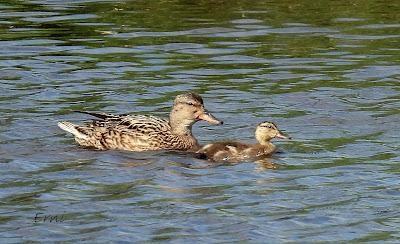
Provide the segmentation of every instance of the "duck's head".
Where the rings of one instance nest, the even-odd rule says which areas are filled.
[[[174,101],[174,105],[170,115],[170,120],[172,128],[184,126],[187,127],[198,121],[202,120],[206,121],[210,124],[217,125],[223,124],[223,121],[217,119],[210,113],[205,109],[202,97],[200,95],[191,92],[191,93],[182,94],[177,96]]]
[[[282,133],[278,128],[275,123],[266,121],[257,125],[257,127],[255,133],[256,138],[260,144],[264,144],[268,143],[271,139],[276,138],[285,139],[289,139],[291,138],[287,136]]]

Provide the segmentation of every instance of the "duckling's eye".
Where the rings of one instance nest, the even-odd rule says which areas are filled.
[[[187,102],[188,105],[193,106],[194,106],[194,103],[190,102]]]
[[[270,125],[265,125],[261,127],[272,128],[272,126]]]

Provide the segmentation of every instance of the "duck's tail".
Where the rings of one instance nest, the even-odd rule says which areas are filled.
[[[88,135],[87,135],[80,131],[78,126],[72,123],[65,121],[61,121],[63,122],[58,122],[58,125],[61,129],[66,131],[72,134],[77,138],[82,139],[88,139]]]

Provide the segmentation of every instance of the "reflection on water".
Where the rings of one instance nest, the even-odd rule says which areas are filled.
[[[8,243],[44,241],[101,241],[248,242],[373,241],[399,242],[399,126],[400,25],[398,21],[400,5],[397,1],[357,1],[350,3],[343,1],[304,1],[295,3],[278,1],[158,1],[37,1],[9,1],[0,4],[0,158],[1,240]],[[79,123],[89,118],[83,115],[71,113],[72,109],[118,113],[135,112],[167,116],[174,96],[188,90],[201,93],[209,110],[226,123],[223,127],[211,127],[204,123],[195,124],[194,133],[202,144],[222,139],[253,140],[253,125],[265,120],[276,121],[295,140],[276,142],[282,152],[263,162],[215,165],[181,153],[156,152],[142,153],[111,151],[90,151],[77,147],[70,136],[58,129],[56,121],[69,120]],[[63,221],[38,223],[33,217],[37,216],[62,216]]]

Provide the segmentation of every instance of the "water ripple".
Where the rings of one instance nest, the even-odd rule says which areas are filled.
[[[302,2],[224,1],[187,3],[183,1],[138,1],[134,3],[91,0],[67,1],[35,1],[1,4],[0,79],[0,205],[1,241],[7,243],[34,242],[254,242],[280,243],[285,242],[399,242],[399,142],[398,137],[399,93],[398,3],[394,1],[375,2],[371,11],[362,4],[354,3],[351,8],[340,2],[326,4]],[[57,127],[56,122],[66,120],[81,123],[91,118],[72,110],[85,110],[118,113],[149,113],[167,118],[174,97],[185,91],[195,91],[203,95],[206,108],[226,123],[221,128],[201,122],[194,124],[193,131],[201,144],[224,139],[254,142],[254,128],[260,121],[273,121],[294,139],[290,141],[274,141],[280,150],[270,158],[261,161],[236,164],[214,164],[183,153],[169,152],[150,152],[142,153],[88,150],[77,146],[72,138]]]

